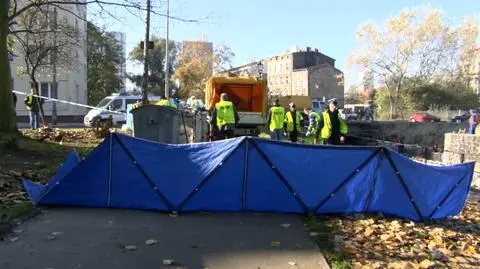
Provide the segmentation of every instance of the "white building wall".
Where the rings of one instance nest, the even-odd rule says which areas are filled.
[[[121,59],[121,63],[119,67],[118,68],[117,73],[120,78],[122,78],[123,84],[123,86],[121,90],[126,91],[126,33],[124,32],[110,32],[110,33],[117,43],[118,49],[118,54],[120,55]]]
[[[87,24],[85,20],[79,18],[86,18],[86,7],[81,5],[66,5],[63,7],[71,12],[56,8],[58,20],[62,18],[66,18],[70,24],[78,29],[79,46],[73,52],[77,62],[71,70],[57,70],[58,98],[59,99],[82,104],[86,104],[87,98],[87,59],[86,36]],[[16,51],[15,54],[19,57],[15,57],[11,63],[11,68],[14,90],[26,93],[30,93],[30,81],[28,75],[17,75],[17,68],[24,66],[24,59],[21,53]],[[57,103],[57,116],[83,116],[86,112],[86,108],[61,103]],[[37,73],[37,80],[39,83],[39,91],[41,92],[42,83],[50,84],[49,89],[53,81],[51,71],[47,70],[42,70]],[[26,116],[28,113],[23,102],[25,96],[17,94],[18,101],[16,108],[16,112],[18,116]],[[44,105],[45,116],[50,116],[52,112],[52,101],[46,101]],[[47,90],[50,94],[52,90]]]

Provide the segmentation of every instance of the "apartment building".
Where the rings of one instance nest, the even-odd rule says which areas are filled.
[[[119,91],[126,91],[126,33],[124,32],[110,32],[110,34],[117,44],[117,52],[120,58],[120,63],[117,69],[117,75],[122,79],[123,83],[122,87]]]
[[[87,60],[86,37],[87,24],[86,21],[86,5],[65,5],[61,8],[57,8],[52,6],[44,6],[46,17],[40,19],[50,22],[52,19],[51,13],[56,9],[57,17],[57,22],[67,23],[74,28],[77,34],[75,42],[78,44],[74,49],[67,51],[70,53],[72,61],[71,66],[67,66],[57,67],[56,81],[57,83],[57,91],[53,86],[53,71],[51,59],[51,55],[45,60],[49,63],[42,68],[38,70],[36,78],[39,88],[39,94],[45,97],[55,98],[81,104],[86,104],[87,96]],[[13,83],[13,89],[20,92],[30,93],[30,79],[28,75],[17,71],[25,69],[24,56],[24,50],[14,45],[14,56],[11,62],[11,68]],[[85,108],[68,104],[61,103],[57,103],[56,107],[58,118],[65,121],[81,119],[86,112]],[[16,112],[22,122],[29,115],[23,103],[24,96],[17,94],[18,98]],[[53,101],[46,101],[43,105],[46,117],[52,115],[53,105]],[[22,1],[19,1],[19,5],[22,6]]]
[[[289,51],[282,55],[271,57],[266,60],[268,71],[268,84],[270,95],[286,96],[291,95],[309,96],[313,99],[323,99],[338,98],[340,106],[343,106],[344,86],[342,82],[343,74],[341,70],[335,68],[335,59],[332,58],[322,53],[317,49],[312,49],[308,47],[304,50],[297,50]]]

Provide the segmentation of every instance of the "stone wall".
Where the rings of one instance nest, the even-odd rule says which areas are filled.
[[[459,164],[464,162],[476,161],[474,177],[471,185],[477,189],[480,189],[480,136],[476,135],[464,134],[459,134],[449,133],[445,135],[444,150],[442,158],[443,163],[449,165]]]
[[[427,147],[432,147],[436,144],[440,146],[444,144],[444,135],[447,133],[457,132],[462,129],[468,129],[468,124],[462,122],[461,124],[448,122],[426,123],[413,123],[405,121],[384,121],[380,122],[348,122],[349,130],[349,135],[368,138],[391,141],[395,141],[398,136],[404,144],[418,144]]]

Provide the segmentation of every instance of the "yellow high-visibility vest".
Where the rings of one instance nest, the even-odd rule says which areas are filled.
[[[323,115],[324,125],[321,131],[321,138],[324,139],[329,139],[332,133],[332,125],[330,119],[329,113],[327,112],[323,112],[322,115]],[[348,130],[348,128],[346,124],[342,118],[341,117],[340,113],[338,113],[338,117],[340,122],[340,133],[343,134],[347,134]]]
[[[285,119],[285,109],[282,107],[278,106],[274,106],[270,108],[271,115],[271,119],[269,127],[270,130],[272,131],[276,129],[280,129],[284,127],[283,126]]]
[[[177,108],[176,104],[170,100],[164,99],[159,100],[156,104],[156,105],[163,106],[168,106],[173,108]]]
[[[29,95],[27,95],[26,100],[27,98],[26,106],[27,110],[31,110],[34,104],[33,103],[33,95],[31,94]]]
[[[286,114],[285,121],[287,124],[287,128],[286,132],[292,132],[294,129],[292,113],[293,112],[289,111]],[[297,131],[301,130],[300,129],[300,126],[302,119],[300,112],[296,111],[296,121],[295,123]]]
[[[233,103],[229,101],[220,101],[215,105],[216,109],[216,119],[217,125],[218,127],[223,126],[227,124],[235,124],[235,116],[233,107]]]

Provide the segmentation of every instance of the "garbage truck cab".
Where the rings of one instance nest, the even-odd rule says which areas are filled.
[[[113,122],[114,126],[120,126],[126,123],[127,105],[142,101],[142,95],[134,95],[120,94],[116,93],[106,97],[97,104],[96,109],[92,109],[85,115],[84,120],[84,126],[91,127],[95,126],[98,120],[103,120],[109,118],[111,115]],[[148,101],[156,101],[160,100],[160,97],[150,96]]]

